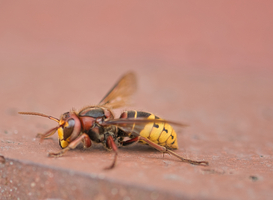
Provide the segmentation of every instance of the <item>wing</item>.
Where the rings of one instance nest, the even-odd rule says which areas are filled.
[[[139,134],[147,124],[152,123],[169,123],[167,124],[183,127],[189,126],[188,125],[171,121],[160,119],[156,119],[138,118],[127,118],[125,119],[114,119],[106,121],[101,122],[100,125],[105,126],[110,125],[114,125],[118,127],[122,130],[128,133],[132,133],[133,135],[138,136]]]
[[[109,108],[118,108],[129,104],[130,103],[129,99],[136,90],[136,77],[134,73],[132,72],[125,74],[113,87],[100,102],[99,105],[101,106],[105,106]]]

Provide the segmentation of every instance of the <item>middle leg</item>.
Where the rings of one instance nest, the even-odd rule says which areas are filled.
[[[116,163],[118,153],[117,152],[117,147],[112,136],[110,135],[109,135],[106,140],[106,146],[108,149],[112,149],[114,151],[115,155],[113,162],[110,166],[105,168],[106,169],[110,169],[114,168],[114,167]]]

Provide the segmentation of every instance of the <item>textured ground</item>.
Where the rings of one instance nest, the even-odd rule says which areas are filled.
[[[6,158],[6,162],[0,160],[0,190],[3,198],[40,199],[78,199],[90,197],[97,199],[165,199],[169,197],[177,199],[271,199],[273,194],[273,110],[272,27],[271,0],[262,4],[250,1],[246,4],[239,1],[228,1],[224,2],[206,1],[143,2],[105,3],[84,1],[80,2],[30,1],[26,3],[8,1],[1,3],[0,10],[0,120],[0,154]],[[37,133],[42,133],[55,126],[55,122],[44,118],[17,115],[17,111],[37,111],[57,117],[73,108],[79,109],[83,106],[97,104],[119,77],[128,71],[135,71],[138,78],[138,91],[134,98],[135,104],[131,107],[115,111],[117,117],[122,110],[131,109],[150,111],[166,119],[186,123],[191,126],[183,129],[176,127],[180,149],[175,152],[187,158],[210,161],[209,167],[195,166],[183,163],[167,155],[163,158],[160,153],[146,146],[138,145],[120,149],[116,168],[109,171],[102,170],[113,160],[113,153],[107,151],[100,145],[95,145],[86,150],[78,148],[57,159],[47,157],[47,153],[60,150],[56,135],[40,144],[35,137]]]

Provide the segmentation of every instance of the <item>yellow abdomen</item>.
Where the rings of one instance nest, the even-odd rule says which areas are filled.
[[[178,147],[177,140],[177,136],[175,131],[172,127],[172,126],[167,123],[147,123],[139,133],[142,136],[162,146],[172,149],[177,149]],[[162,119],[158,117],[151,113],[140,111],[126,111],[127,113],[127,118],[137,118],[158,119]],[[140,141],[144,144],[146,142]]]

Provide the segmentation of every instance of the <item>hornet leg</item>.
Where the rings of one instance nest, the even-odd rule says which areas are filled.
[[[198,161],[187,159],[184,158],[174,152],[170,150],[165,147],[159,145],[155,143],[144,137],[140,136],[139,136],[135,138],[139,139],[137,140],[142,140],[149,144],[152,147],[163,153],[163,154],[166,153],[170,154],[178,158],[183,162],[185,162],[196,165],[204,165],[206,166],[210,164],[206,161]]]
[[[122,141],[119,143],[123,146],[125,146],[133,144],[138,142],[140,140],[138,139],[140,138],[136,137],[129,140],[123,141]]]
[[[115,155],[113,162],[110,166],[105,168],[106,169],[111,169],[115,167],[113,166],[115,166],[118,153],[117,152],[117,147],[114,141],[112,136],[110,134],[107,138],[106,144],[107,148],[112,149],[114,151]]]
[[[40,138],[40,143],[46,138],[50,137],[52,135],[56,132],[59,127],[57,127],[50,129],[50,130],[43,134],[39,133],[36,135],[36,138]]]
[[[48,156],[51,157],[59,157],[61,156],[66,152],[71,149],[73,149],[77,147],[82,141],[84,145],[84,147],[90,147],[92,143],[88,135],[84,133],[84,134],[81,135],[70,143],[67,147],[61,150],[60,152],[56,153],[49,153]]]

